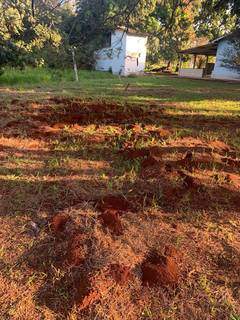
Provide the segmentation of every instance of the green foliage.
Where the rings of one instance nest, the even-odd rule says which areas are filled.
[[[123,26],[127,28],[134,28],[141,31],[146,31],[147,25],[149,28],[149,14],[152,13],[155,8],[156,0],[104,0],[106,1],[98,0],[77,0],[77,15],[65,22],[64,29],[65,32],[68,36],[70,45],[74,45],[77,49],[78,64],[83,65],[86,67],[91,67],[94,63],[94,51],[104,46],[106,39],[106,35],[113,30],[120,26]]]
[[[36,14],[33,18],[31,6],[31,0],[22,1],[20,0],[2,0],[0,4],[0,47],[1,51],[0,58],[0,65],[8,65],[24,67],[26,65],[30,65],[37,66],[42,63],[43,59],[40,53],[49,45],[57,51],[61,43],[62,36],[58,29],[51,26],[59,21],[58,14],[53,15],[49,14],[50,8],[49,6],[47,11],[44,10],[46,6],[52,4],[57,1],[37,1],[38,5],[36,8]]]
[[[236,5],[238,1],[240,6],[240,0],[234,1],[230,1],[208,0],[204,0],[200,8],[199,14],[195,16],[196,31],[198,36],[204,36],[211,40],[219,37],[233,30],[237,27],[239,17],[233,9],[233,5],[229,3],[235,2]]]
[[[188,44],[195,37],[194,24],[194,18],[199,8],[199,2],[195,0],[186,1],[182,0],[170,0],[172,1],[159,0],[157,4],[155,9],[151,16],[155,21],[155,32],[154,30],[151,43],[155,43],[155,47],[157,50],[152,49],[150,52],[150,57],[152,61],[156,63],[159,58],[170,63],[178,59],[178,51]]]
[[[76,13],[71,6],[60,0],[41,0],[35,1],[34,11],[32,7],[32,0],[0,0],[0,66],[11,66],[23,69],[27,66],[57,68],[68,68],[72,66],[71,46],[76,47],[76,59],[79,67],[91,69],[94,65],[94,52],[105,45],[107,34],[120,26],[146,32],[149,34],[148,57],[148,63],[162,63],[170,65],[178,60],[178,51],[194,43],[198,44],[217,37],[235,28],[239,22],[240,0],[203,0],[107,0],[76,0]]]

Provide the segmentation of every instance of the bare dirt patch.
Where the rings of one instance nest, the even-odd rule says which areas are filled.
[[[109,268],[109,272],[112,277],[118,284],[122,285],[126,284],[129,280],[131,280],[132,275],[131,272],[131,268],[127,266],[116,264],[111,264]]]
[[[179,268],[176,261],[175,262],[174,256],[166,255],[162,255],[154,251],[149,253],[148,256],[141,266],[142,274],[142,279],[143,283],[153,286],[159,285],[162,286],[168,286],[168,285],[172,286],[177,284],[179,280]]]
[[[84,235],[80,233],[77,233],[70,237],[69,242],[67,249],[67,263],[71,266],[77,266],[81,265],[84,261],[85,260],[85,256],[84,243],[85,237]]]
[[[115,319],[197,319],[229,319],[232,313],[239,313],[239,251],[240,161],[238,148],[216,137],[216,133],[210,138],[212,130],[221,127],[222,121],[206,121],[186,119],[188,132],[181,133],[178,129],[186,129],[183,118],[166,114],[165,110],[156,105],[145,106],[56,97],[39,101],[13,100],[6,111],[1,104],[0,115],[1,204],[0,211],[2,230],[0,235],[3,246],[0,250],[0,263],[5,277],[2,304],[4,309],[3,318],[15,313],[16,320],[30,315],[29,319],[43,318],[48,319],[103,319],[107,317]],[[204,129],[199,136],[197,131],[203,124]],[[206,128],[209,133],[207,138],[202,138]]]
[[[70,220],[70,216],[66,214],[60,214],[62,213],[55,215],[52,219],[52,220],[50,224],[52,231],[56,234],[57,234],[64,231],[65,226],[68,221]]]
[[[127,200],[127,198],[121,195],[107,195],[100,199],[97,205],[97,209],[103,212],[107,211],[108,210],[113,210],[119,212],[123,212],[132,211],[133,207],[133,206],[129,200]]]
[[[123,234],[123,228],[118,212],[112,209],[109,209],[100,215],[100,220],[102,220],[103,225],[109,228],[115,235],[119,236]]]

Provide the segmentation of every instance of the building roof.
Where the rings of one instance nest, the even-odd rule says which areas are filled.
[[[133,29],[126,27],[119,27],[115,30],[117,31],[120,30],[118,31],[122,31],[128,34],[129,35],[134,35],[140,37],[147,37],[148,35],[147,33],[141,32],[134,29]]]
[[[218,42],[216,43],[209,43],[205,45],[199,46],[192,48],[187,49],[185,50],[179,51],[179,53],[186,54],[193,54],[206,55],[210,55],[215,56],[217,51],[218,43]]]
[[[216,56],[217,51],[218,43],[224,39],[240,38],[240,29],[238,29],[233,32],[224,36],[218,38],[204,45],[199,46],[183,50],[179,51],[179,53],[184,54],[194,54],[203,55]]]

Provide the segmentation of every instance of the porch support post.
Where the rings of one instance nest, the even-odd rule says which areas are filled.
[[[179,69],[183,68],[182,67],[182,54],[180,54],[179,61]]]
[[[193,68],[194,70],[196,66],[196,62],[197,56],[198,55],[194,54],[194,61]]]
[[[207,54],[206,59],[206,67],[207,65],[209,60],[209,56]]]

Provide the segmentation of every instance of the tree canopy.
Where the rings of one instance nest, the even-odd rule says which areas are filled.
[[[240,11],[240,0],[113,0],[76,0],[75,4],[70,0],[1,0],[0,5],[0,65],[9,65],[23,67],[29,64],[34,66],[45,65],[51,67],[67,67],[71,62],[70,47],[76,47],[76,54],[79,64],[89,68],[94,62],[93,55],[94,51],[102,46],[104,42],[105,35],[119,26],[123,26],[127,29],[131,28],[148,33],[150,38],[148,58],[150,62],[166,61],[170,63],[177,60],[177,52],[190,44],[198,44],[204,41],[211,40],[239,27]]]

